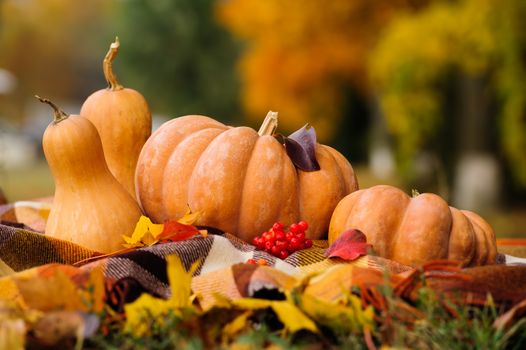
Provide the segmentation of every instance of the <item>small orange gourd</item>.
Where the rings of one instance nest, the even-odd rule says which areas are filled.
[[[259,132],[249,127],[229,127],[209,117],[194,115],[179,117],[165,123],[153,134],[144,146],[139,158],[136,173],[138,199],[146,215],[158,222],[181,217],[189,207],[202,213],[196,225],[211,226],[236,235],[247,241],[267,230],[277,221],[288,225],[301,219],[309,222],[308,237],[317,239],[326,235],[331,214],[340,199],[359,187],[351,165],[339,152],[328,146],[320,144],[315,145],[316,157],[321,169],[317,171],[307,172],[296,169],[282,144],[272,135],[277,125],[277,114],[270,113]]]
[[[461,210],[451,207],[439,196],[431,193],[415,194],[411,197],[399,189],[392,186],[379,185],[367,189],[363,189],[350,194],[340,201],[333,213],[329,229],[329,244],[333,243],[347,229],[357,229],[363,232],[367,238],[367,242],[372,244],[374,252],[380,256],[413,266],[420,265],[430,260],[447,259],[458,261],[464,266],[495,264],[497,251],[494,230],[482,217],[471,211]]]
[[[121,249],[123,241],[122,235],[131,235],[141,214],[138,204],[110,172],[105,161],[101,141],[97,130],[88,119],[77,116],[69,116],[48,100],[39,98],[41,102],[51,105],[54,110],[54,119],[45,130],[43,137],[43,150],[55,182],[55,193],[52,207],[45,228],[46,235],[70,241],[96,251],[106,253]]]
[[[80,115],[90,120],[98,130],[102,143],[106,161],[111,172],[134,198],[136,197],[134,181],[135,170],[138,157],[142,147],[151,133],[152,123],[151,114],[147,102],[143,96],[135,90],[123,87],[118,81],[112,67],[113,60],[117,54],[119,46],[119,41],[117,37],[115,42],[111,44],[110,48],[103,61],[103,68],[105,77],[108,83],[108,88],[99,90],[90,95],[82,105]]]

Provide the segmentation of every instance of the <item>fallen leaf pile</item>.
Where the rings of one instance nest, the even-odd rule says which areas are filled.
[[[199,230],[193,225],[199,218],[201,214],[200,212],[192,212],[189,208],[186,214],[181,218],[177,220],[169,220],[161,224],[154,224],[147,216],[141,216],[131,236],[123,236],[125,243],[122,245],[126,248],[133,248],[153,245],[160,242],[162,243],[179,241],[187,239],[200,234],[205,237],[207,233],[206,230]]]

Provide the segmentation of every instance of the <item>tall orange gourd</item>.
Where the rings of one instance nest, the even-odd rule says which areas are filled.
[[[122,248],[123,239],[121,235],[131,235],[141,214],[138,204],[110,172],[105,161],[101,141],[97,130],[88,119],[77,116],[68,116],[48,100],[39,98],[43,102],[52,106],[55,112],[54,120],[46,129],[43,136],[43,150],[55,181],[55,193],[52,207],[45,229],[46,235],[70,241],[99,252],[108,253]]]
[[[137,160],[142,147],[150,135],[152,126],[151,114],[147,102],[143,96],[135,90],[123,87],[118,81],[112,67],[113,60],[117,54],[119,46],[119,41],[117,37],[115,42],[111,44],[110,48],[103,61],[104,74],[109,86],[105,89],[99,90],[88,97],[81,108],[80,115],[90,120],[99,132],[102,143],[106,161],[111,172],[135,199],[135,190],[134,179]]]

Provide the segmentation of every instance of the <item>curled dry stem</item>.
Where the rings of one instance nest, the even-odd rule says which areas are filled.
[[[106,55],[103,61],[103,70],[105,78],[108,83],[108,87],[111,91],[115,91],[123,89],[123,86],[119,83],[116,75],[113,70],[112,64],[118,52],[120,44],[118,37],[116,37],[114,42],[110,45],[109,50]]]
[[[43,98],[37,95],[34,96],[41,102],[49,105],[53,108],[54,112],[54,117],[53,124],[56,124],[68,118],[68,114],[67,114],[51,101],[49,99]]]

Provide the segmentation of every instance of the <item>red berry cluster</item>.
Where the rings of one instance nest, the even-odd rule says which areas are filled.
[[[292,253],[299,250],[312,247],[313,241],[305,237],[305,232],[308,228],[308,224],[305,220],[300,222],[291,224],[287,231],[283,224],[278,222],[274,224],[270,230],[261,234],[253,239],[253,245],[257,247],[258,249],[263,250],[274,256],[284,259],[288,257]]]

